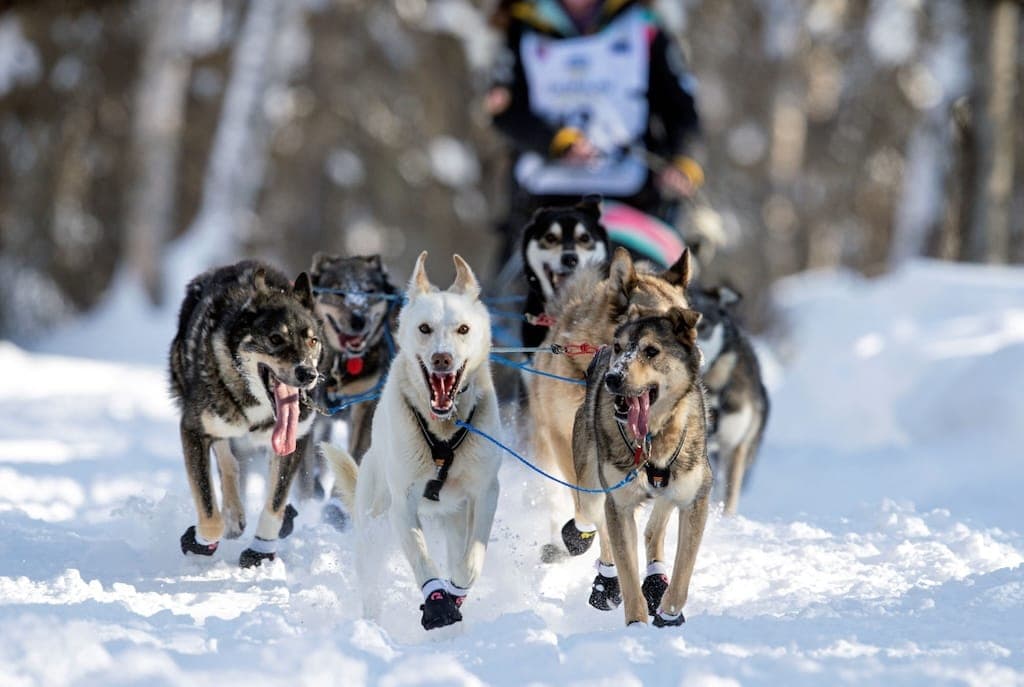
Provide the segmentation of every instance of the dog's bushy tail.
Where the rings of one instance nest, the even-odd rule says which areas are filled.
[[[342,501],[350,513],[355,513],[355,492],[359,468],[357,463],[349,453],[343,449],[326,442],[320,442],[318,446],[319,452],[330,465],[335,477],[335,484],[341,495]]]

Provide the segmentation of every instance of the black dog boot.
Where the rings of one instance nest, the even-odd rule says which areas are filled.
[[[681,626],[686,622],[682,612],[674,616],[666,613],[658,609],[653,615],[653,619],[652,624],[657,627],[662,627]]]
[[[654,616],[661,602],[663,596],[669,585],[669,579],[667,575],[667,569],[664,563],[660,561],[654,561],[648,565],[647,574],[642,584],[642,592],[647,604],[649,615]]]
[[[240,556],[239,563],[241,568],[259,567],[264,560],[274,561],[276,557],[276,540],[264,540],[259,537],[255,537],[251,546],[243,551]]]
[[[332,526],[339,531],[346,531],[350,523],[350,518],[340,502],[336,498],[332,498],[323,508],[321,514],[321,521]]]
[[[190,526],[180,538],[181,553],[186,554],[190,553],[207,556],[212,556],[218,547],[218,542],[206,543],[200,543],[197,539],[196,526]]]
[[[283,539],[289,536],[294,531],[294,521],[298,514],[298,512],[289,502],[285,508],[281,526],[278,535],[279,539]]]
[[[563,541],[570,555],[577,556],[587,552],[593,543],[597,530],[594,528],[587,530],[582,530],[578,529],[574,519],[570,519],[563,527],[561,531]]]
[[[444,585],[440,580],[432,579],[423,585],[425,600],[420,608],[423,612],[421,623],[425,630],[429,630],[447,626],[462,620],[462,616],[454,597],[446,590]]]
[[[622,601],[620,585],[618,580],[615,566],[599,562],[598,567],[599,572],[593,581],[589,604],[598,610],[607,611],[613,610],[619,606]]]

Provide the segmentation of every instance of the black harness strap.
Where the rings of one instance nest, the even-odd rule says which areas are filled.
[[[430,431],[423,417],[410,405],[409,407],[418,424],[424,439],[430,449],[436,471],[435,479],[429,480],[425,486],[423,497],[429,500],[439,501],[440,491],[446,481],[455,453],[468,434],[467,428],[462,427],[447,440],[442,440]],[[470,425],[476,409],[474,406],[465,422]]]
[[[665,467],[659,468],[652,464],[650,460],[650,436],[646,437],[642,445],[629,440],[621,423],[617,422],[621,436],[628,449],[633,453],[635,465],[644,467],[650,487],[657,490],[665,488],[669,483],[671,467],[678,458],[687,435],[687,428],[684,428],[673,453]],[[642,453],[649,457],[640,464],[639,457]]]

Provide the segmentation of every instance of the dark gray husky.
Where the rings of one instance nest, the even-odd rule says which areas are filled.
[[[397,325],[399,291],[391,282],[379,255],[342,257],[318,252],[314,256],[310,271],[317,315],[323,323],[325,353],[321,366],[324,382],[318,393],[318,399],[324,407],[336,414],[317,420],[313,430],[315,441],[310,443],[297,484],[299,496],[306,498],[323,493],[319,477],[325,473],[322,461],[314,448],[315,444],[328,439],[333,425],[332,419],[348,419],[348,452],[359,462],[369,446],[371,423],[386,373],[395,352],[392,335]],[[330,499],[323,509],[323,520],[340,529],[347,527],[348,517],[337,490],[333,490]]]
[[[319,378],[317,370],[322,351],[309,278],[304,272],[292,283],[284,274],[269,265],[253,260],[207,271],[189,282],[179,316],[178,330],[170,349],[171,390],[181,409],[181,436],[187,473],[198,516],[198,525],[190,526],[180,540],[183,553],[212,555],[222,537],[238,538],[246,528],[237,454],[264,447],[272,448],[266,501],[251,545],[241,553],[240,566],[249,567],[274,558],[277,540],[290,532],[295,511],[286,505],[290,484],[306,448],[314,416],[307,395]],[[216,454],[223,495],[223,509],[219,508],[211,482],[210,449]]]

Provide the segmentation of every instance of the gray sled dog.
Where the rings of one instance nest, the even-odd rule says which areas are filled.
[[[673,307],[688,308],[685,288],[689,282],[689,254],[685,250],[675,264],[662,272],[650,272],[636,267],[626,248],[617,248],[604,279],[602,269],[583,268],[565,285],[562,295],[552,307],[554,322],[544,343],[575,347],[585,344],[591,348],[572,351],[578,355],[537,354],[534,367],[543,372],[582,381],[597,347],[611,342],[616,327],[626,321],[628,308],[636,306],[642,314],[664,313]],[[541,468],[557,470],[571,482],[576,478],[572,457],[573,418],[584,398],[584,387],[544,376],[537,376],[529,385],[529,406],[533,429],[533,452]],[[561,527],[561,539],[566,548],[553,544],[545,545],[541,558],[548,562],[563,558],[566,554],[581,555],[593,544],[596,525],[580,515],[577,501],[576,516]]]
[[[682,612],[707,516],[712,477],[706,446],[704,397],[699,374],[701,355],[696,343],[699,312],[671,307],[666,314],[642,317],[634,306],[627,321],[616,330],[612,346],[602,349],[590,367],[585,401],[576,414],[573,431],[573,459],[581,484],[593,489],[619,486],[632,470],[638,471],[634,480],[605,494],[579,493],[580,511],[598,527],[601,556],[590,603],[601,610],[611,610],[625,598],[625,623],[646,622],[649,614],[656,626],[680,625],[685,621]],[[644,535],[648,565],[645,578],[641,584],[637,556],[637,528],[634,511],[649,498],[655,500]],[[670,583],[665,563],[664,538],[669,516],[678,508],[678,541]]]
[[[179,315],[178,331],[169,350],[171,391],[181,409],[180,429],[186,469],[199,521],[181,536],[181,552],[212,556],[222,537],[237,538],[245,531],[245,511],[240,488],[237,453],[268,446],[272,449],[266,501],[251,545],[241,553],[240,566],[249,567],[274,558],[278,538],[290,534],[295,511],[286,503],[291,481],[302,457],[313,420],[307,395],[318,380],[317,367],[322,351],[308,276],[302,272],[294,283],[274,267],[253,260],[202,273],[188,284]],[[216,453],[225,507],[219,508],[211,481],[210,448]]]
[[[479,298],[480,286],[468,265],[455,254],[456,278],[451,287],[443,293],[429,283],[424,267],[426,251],[419,256],[406,294],[407,300],[399,317],[398,348],[373,420],[371,445],[359,467],[349,453],[325,443],[320,447],[335,469],[337,483],[353,516],[357,538],[357,565],[365,615],[372,618],[380,615],[380,597],[375,588],[382,573],[374,554],[379,545],[367,535],[369,519],[386,513],[424,596],[421,623],[427,631],[462,620],[460,606],[481,571],[499,493],[497,474],[501,459],[500,450],[479,436],[455,425],[459,418],[493,436],[499,432],[498,405],[489,367],[490,321],[487,310]],[[435,516],[445,537],[447,564],[444,576],[428,551],[421,521],[424,516]]]
[[[709,413],[709,453],[716,470],[724,479],[720,481],[724,492],[724,513],[733,515],[738,508],[740,494],[760,446],[770,407],[768,395],[763,383],[758,358],[747,336],[737,323],[731,307],[740,300],[740,294],[725,286],[705,289],[691,289],[689,296],[693,307],[703,314],[698,329],[698,340],[704,356],[703,378],[706,390]]]
[[[310,273],[314,294],[315,310],[323,325],[325,352],[321,366],[323,381],[317,390],[317,401],[325,407],[332,408],[351,402],[351,406],[339,413],[317,419],[313,431],[313,438],[297,480],[296,488],[302,498],[322,496],[322,466],[315,444],[328,439],[335,421],[346,417],[348,428],[348,451],[359,461],[369,446],[371,421],[378,401],[369,397],[380,391],[394,352],[393,334],[397,324],[397,289],[392,283],[379,255],[342,257],[318,252],[313,257]],[[323,511],[323,520],[342,530],[347,525],[348,517],[342,506],[339,493],[335,488]]]

